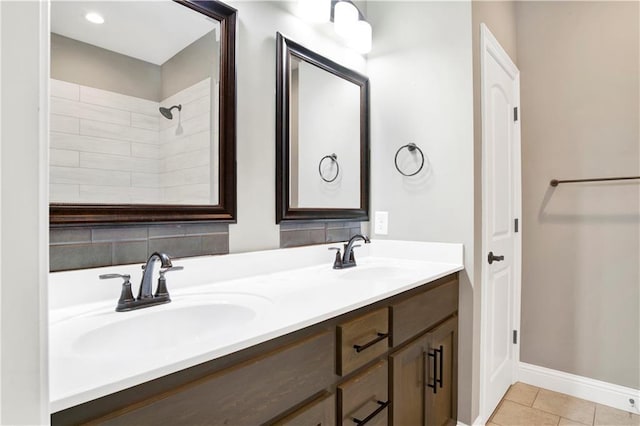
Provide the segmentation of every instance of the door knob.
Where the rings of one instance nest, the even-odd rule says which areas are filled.
[[[495,261],[497,262],[505,260],[504,259],[504,255],[496,256],[492,253],[494,252],[489,252],[488,257],[488,263],[491,264]]]

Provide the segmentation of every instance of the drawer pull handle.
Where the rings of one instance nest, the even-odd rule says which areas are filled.
[[[433,352],[427,353],[428,357],[433,358],[433,383],[429,383],[427,378],[430,370],[427,366],[425,369],[425,380],[426,386],[432,388],[435,395],[439,384],[440,389],[443,387],[443,366],[444,362],[443,355],[444,349],[441,344],[438,349],[433,349]],[[438,355],[440,359],[438,363]]]
[[[379,406],[375,411],[362,420],[355,418],[353,418],[354,423],[359,426],[365,425],[365,424],[371,420],[381,412],[390,404],[390,400],[384,401],[379,401],[378,399],[377,403]]]
[[[440,345],[439,349],[435,350],[434,351],[434,352],[438,352],[440,356],[439,367],[439,378],[436,380],[439,385],[440,388],[444,387],[443,386],[443,363],[444,365],[443,354],[444,350],[442,345]]]
[[[437,394],[437,383],[438,385],[437,376],[437,363],[438,365],[436,353],[439,351],[434,349],[433,352],[427,353],[428,357],[433,359],[433,383],[429,383],[428,378],[430,370],[429,366],[425,366],[425,380],[426,386],[432,388],[434,394]]]
[[[378,331],[376,338],[367,343],[363,345],[353,345],[353,347],[358,353],[363,351],[368,348],[385,339],[389,336],[389,333],[379,333]]]

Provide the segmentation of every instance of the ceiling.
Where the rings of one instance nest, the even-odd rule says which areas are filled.
[[[56,0],[51,2],[51,32],[158,65],[161,65],[187,46],[215,28],[218,36],[219,22],[200,14],[172,1],[60,1]],[[105,19],[105,23],[99,25],[88,22],[84,17],[89,12],[97,12]]]

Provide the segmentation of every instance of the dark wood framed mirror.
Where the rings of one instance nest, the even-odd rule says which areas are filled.
[[[236,61],[235,46],[237,10],[218,1],[170,0],[163,2],[105,2],[53,2],[51,14],[51,84],[50,221],[51,225],[139,222],[204,221],[236,222]],[[104,7],[103,25],[90,19],[88,13]],[[141,77],[136,81],[125,81],[136,73]],[[145,89],[152,82],[157,86]]]
[[[369,217],[369,78],[341,65],[277,33],[276,75],[276,223],[287,221],[341,220],[366,221]]]

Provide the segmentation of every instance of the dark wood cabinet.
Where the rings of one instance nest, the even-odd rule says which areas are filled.
[[[457,317],[453,317],[426,334],[426,358],[429,358],[428,367],[428,378],[429,382],[425,388],[426,392],[426,425],[431,426],[448,426],[457,424]]]
[[[364,424],[375,426],[388,425],[388,407],[390,403],[388,395],[388,368],[386,360],[382,360],[355,377],[343,383],[338,386],[338,424],[345,426]]]
[[[334,394],[325,394],[302,407],[283,419],[273,423],[274,426],[336,426],[336,402]]]
[[[392,409],[392,425],[424,425],[426,416],[426,382],[425,378],[427,362],[426,357],[428,346],[428,339],[424,335],[390,356],[390,374],[392,378],[391,386],[394,403]]]
[[[51,424],[144,424],[259,425],[317,425],[326,426],[363,424],[377,426],[392,424],[398,426],[428,425],[441,426],[456,423],[457,387],[457,322],[458,286],[457,274],[453,274],[398,295],[224,357],[52,414]]]
[[[401,349],[390,355],[390,372],[392,379],[392,397],[394,402],[392,412],[392,424],[397,426],[412,425],[442,426],[447,425],[456,425],[457,419],[457,317],[454,316],[432,330],[423,334]]]

